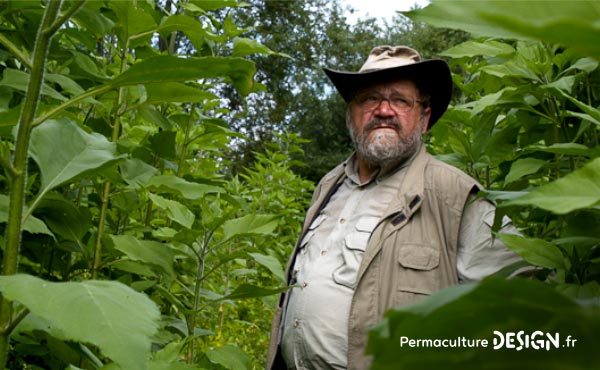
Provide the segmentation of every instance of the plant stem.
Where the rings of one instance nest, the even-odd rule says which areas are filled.
[[[92,278],[96,280],[101,264],[102,241],[105,225],[111,189],[111,183],[107,180],[104,186],[101,198],[102,199],[101,210],[99,216],[99,220],[96,238],[95,242],[93,263],[92,270]],[[121,126],[121,115],[122,109],[125,103],[125,88],[120,86],[117,99],[117,109],[114,120],[112,130],[111,142],[116,142],[119,138]],[[129,40],[126,35],[126,41],[121,54],[120,74],[124,72],[127,66],[127,55]]]
[[[25,204],[26,193],[28,149],[33,120],[37,111],[49,48],[54,34],[49,27],[55,20],[60,11],[62,0],[48,1],[38,32],[34,48],[30,78],[19,123],[12,166],[14,170],[10,192],[8,224],[6,234],[6,243],[2,263],[2,275],[12,275],[17,272],[19,252],[23,222],[23,211]],[[0,304],[0,369],[5,369],[7,361],[9,348],[9,340],[13,323],[12,312],[12,303],[2,296]]]

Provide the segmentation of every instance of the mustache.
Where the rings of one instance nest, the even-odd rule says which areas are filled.
[[[399,121],[395,119],[384,119],[374,118],[368,122],[363,129],[363,132],[367,133],[368,132],[378,128],[385,127],[392,128],[401,133],[402,129]]]

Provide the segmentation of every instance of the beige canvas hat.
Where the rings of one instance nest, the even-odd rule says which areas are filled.
[[[341,71],[325,68],[325,72],[345,101],[350,102],[357,90],[368,86],[400,79],[408,79],[414,81],[421,91],[430,95],[431,116],[429,122],[428,129],[435,124],[446,110],[450,101],[452,90],[451,72],[447,63],[440,59],[421,60],[419,53],[413,49],[406,46],[377,46],[371,52],[363,65],[358,72]]]

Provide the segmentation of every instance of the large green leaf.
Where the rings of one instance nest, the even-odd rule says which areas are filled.
[[[518,205],[526,205],[541,208],[557,214],[565,214],[578,209],[588,208],[600,205],[600,158],[596,158],[585,165],[564,177],[535,189],[529,193],[520,197],[511,200],[502,204],[507,206]]]
[[[217,186],[192,182],[188,181],[176,176],[170,175],[158,175],[149,179],[146,185],[151,189],[157,190],[158,192],[162,192],[179,194],[189,200],[195,200],[202,199],[207,193],[219,193],[224,191],[224,189]]]
[[[131,260],[138,261],[153,265],[158,266],[165,272],[171,276],[174,276],[173,263],[176,252],[169,246],[160,242],[152,241],[140,240],[130,235],[112,235],[111,238],[114,244],[115,249],[119,250],[129,257]]]
[[[451,370],[512,369],[566,369],[577,370],[600,368],[600,358],[597,354],[600,338],[597,334],[600,329],[600,309],[583,307],[554,290],[552,286],[536,281],[521,279],[504,280],[497,278],[488,278],[477,284],[453,286],[436,293],[413,306],[389,311],[382,322],[371,330],[367,351],[375,356],[372,369],[447,369]],[[500,344],[500,337],[496,332],[504,334],[514,333],[512,339],[515,345],[512,349],[505,346],[494,349],[495,344]],[[541,333],[525,346],[524,335],[532,336],[537,330]],[[431,340],[431,346],[425,342],[411,346],[408,340]],[[558,332],[559,348],[547,340],[549,334],[554,341]],[[541,339],[548,348],[535,349]],[[567,337],[577,340],[574,347],[567,341]],[[475,347],[475,340],[480,340],[479,345]],[[450,343],[458,344],[450,347]]]
[[[242,350],[235,346],[231,345],[226,345],[216,348],[209,348],[205,353],[208,358],[212,363],[220,365],[229,370],[247,370],[250,366],[250,361],[246,354]]]
[[[403,13],[413,20],[426,22],[438,27],[455,28],[462,29],[477,35],[482,35],[500,38],[522,38],[529,39],[534,38],[574,48],[582,53],[600,59],[600,43],[598,43],[599,28],[596,22],[600,17],[597,1],[591,0],[569,1],[521,1],[517,0],[495,1],[440,1],[434,0],[430,5],[423,9]]]
[[[500,234],[499,237],[509,248],[519,255],[526,261],[534,265],[542,267],[551,268],[568,269],[568,262],[563,255],[559,248],[552,244],[541,239],[526,238],[519,235],[509,234]]]
[[[151,338],[156,332],[158,327],[159,312],[155,304],[147,297],[118,282],[110,281],[95,281],[58,283],[50,282],[28,275],[0,276],[0,290],[5,298],[19,302],[29,309],[31,313],[47,322],[53,334],[62,333],[60,339],[93,344],[99,348],[103,354],[125,369],[138,370],[145,369],[150,356]]]
[[[164,198],[158,195],[154,194],[148,194],[153,203],[160,208],[166,211],[168,217],[172,220],[189,229],[191,228],[195,219],[194,213],[189,210],[186,206],[176,201]]]
[[[146,87],[148,97],[145,103],[152,104],[171,102],[196,102],[201,103],[207,100],[217,99],[216,95],[208,91],[190,86],[177,82],[165,82],[167,83],[155,84],[151,84]]]
[[[252,214],[224,222],[223,227],[223,236],[224,240],[227,240],[237,236],[256,234],[268,234],[274,231],[279,222],[279,217],[275,215],[264,215]]]
[[[251,61],[240,58],[226,57],[197,57],[181,58],[174,56],[163,55],[150,58],[135,64],[112,80],[110,84],[114,86],[120,86],[172,82],[179,82],[202,79],[209,79],[223,77],[230,79],[234,86],[241,94],[246,95],[251,92],[254,84],[253,77],[256,69]]]
[[[31,156],[37,163],[41,173],[41,187],[39,197],[54,188],[78,177],[95,172],[118,161],[122,157],[115,155],[115,144],[108,141],[104,136],[94,133],[90,134],[84,131],[71,121],[66,119],[50,120],[38,126],[32,130],[29,152]]]
[[[267,255],[258,253],[249,253],[250,257],[251,255],[255,261],[264,266],[272,272],[274,276],[278,278],[280,281],[285,282],[286,280],[284,272],[280,262],[277,258],[271,255]]]
[[[540,169],[546,164],[546,161],[534,158],[523,158],[525,159],[520,159],[512,163],[511,168],[505,179],[506,184],[516,181],[520,179],[524,176],[536,173]]]

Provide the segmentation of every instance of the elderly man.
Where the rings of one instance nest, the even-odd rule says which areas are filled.
[[[377,323],[388,308],[407,305],[449,285],[480,279],[520,259],[491,234],[495,208],[488,200],[475,198],[481,187],[477,182],[459,170],[435,159],[425,151],[422,136],[445,112],[451,97],[452,83],[448,66],[443,60],[421,60],[416,50],[403,46],[379,46],[373,50],[358,73],[324,70],[347,103],[346,123],[357,151],[322,179],[316,189],[312,204],[307,213],[301,236],[288,265],[289,284],[296,286],[281,297],[274,319],[267,369],[368,369],[370,360],[365,354],[368,328]],[[507,219],[502,232],[515,230]]]

